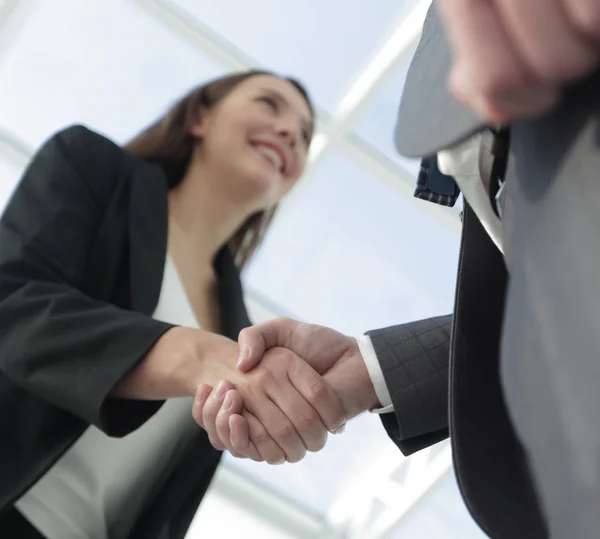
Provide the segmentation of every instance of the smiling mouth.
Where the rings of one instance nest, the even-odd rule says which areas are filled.
[[[253,144],[254,148],[262,155],[264,159],[268,161],[276,170],[282,174],[284,173],[285,164],[280,154],[275,150],[265,145],[259,144]]]

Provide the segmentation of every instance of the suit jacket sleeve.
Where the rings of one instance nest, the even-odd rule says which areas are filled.
[[[368,332],[371,339],[391,397],[395,412],[380,416],[388,434],[404,454],[408,455],[438,442],[448,437],[448,372],[450,337],[452,316],[448,315]]]
[[[111,436],[122,436],[137,428],[159,408],[162,403],[109,399],[110,392],[144,357],[161,335],[172,327],[141,314],[119,308],[85,293],[85,272],[95,234],[112,194],[123,177],[127,162],[121,148],[79,125],[62,131],[47,141],[33,158],[0,221],[0,372],[31,394],[96,426]]]

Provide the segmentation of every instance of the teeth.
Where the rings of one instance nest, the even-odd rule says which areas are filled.
[[[257,148],[259,152],[273,163],[277,170],[282,171],[283,163],[279,153],[272,149],[258,144]]]

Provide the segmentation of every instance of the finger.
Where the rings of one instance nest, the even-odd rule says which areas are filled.
[[[247,421],[250,435],[250,440],[254,445],[261,459],[272,465],[281,464],[286,461],[286,455],[279,445],[273,439],[262,424],[255,415],[245,409],[242,415]]]
[[[508,123],[516,113],[509,103],[535,103],[541,96],[545,100],[549,99],[546,94],[552,94],[553,90],[547,89],[547,85],[532,73],[514,48],[502,24],[502,20],[491,1],[482,2],[478,0],[440,0],[439,4],[454,55],[454,63],[449,83],[451,91],[456,98],[474,110],[477,114],[490,123]]]
[[[241,397],[235,389],[231,389],[226,392],[222,405],[217,414],[215,422],[215,426],[217,434],[219,440],[225,447],[229,451],[231,455],[237,458],[244,458],[248,456],[234,450],[230,442],[230,438],[229,419],[232,414],[240,414],[243,408],[243,402]]]
[[[308,451],[319,451],[325,444],[328,432],[339,432],[346,422],[346,418],[342,401],[327,382],[319,374],[300,358],[296,358],[290,365],[288,369],[288,375],[291,383],[298,392],[300,399],[296,409],[290,407],[296,403],[292,401],[285,401],[277,405],[282,406],[282,411],[289,417],[302,438]]]
[[[238,343],[240,347],[240,355],[237,366],[238,370],[245,372],[249,371],[260,362],[266,350],[278,346],[285,346],[290,339],[294,331],[301,322],[285,318],[279,318],[261,324],[243,329],[238,336]]]
[[[577,28],[568,15],[568,6],[574,4],[573,0],[494,0],[507,32],[520,56],[534,73],[545,81],[559,85],[588,73],[596,64],[598,56],[597,45],[593,46],[587,36]]]
[[[563,8],[573,25],[579,32],[582,36],[586,37],[597,51],[600,47],[600,3],[596,0],[562,0]]]
[[[283,451],[285,459],[289,462],[298,462],[306,455],[306,448],[302,438],[288,417],[273,401],[268,398],[269,393],[264,383],[258,386],[264,388],[266,395],[262,394],[250,399],[244,398],[245,407],[260,423],[265,428],[268,435],[279,447]],[[301,397],[287,379],[275,383],[282,388],[282,392],[287,396],[282,400],[301,400]],[[262,455],[261,449],[254,438],[251,431],[251,438]]]
[[[226,393],[231,389],[235,389],[233,385],[228,381],[221,381],[216,386],[211,395],[206,401],[203,408],[202,419],[205,429],[208,434],[211,443],[217,450],[223,450],[227,447],[220,441],[216,427],[216,421],[217,415],[221,407]]]
[[[213,389],[212,387],[205,384],[201,384],[197,389],[192,410],[192,415],[195,421],[204,429],[204,423],[202,418],[203,408],[206,401],[210,396]]]
[[[261,461],[263,460],[252,442],[251,443],[249,425],[247,419],[241,415],[237,414],[232,414],[229,418],[230,442],[233,450],[241,454],[248,454],[249,458],[257,461]],[[255,452],[254,456],[250,454],[252,448]]]
[[[261,455],[250,437],[250,431],[249,422],[247,418],[248,412],[244,410],[241,414],[232,414],[229,418],[230,442],[232,449],[237,453],[245,456],[257,462],[264,462],[265,460]],[[275,449],[277,453],[276,458],[280,458],[283,453],[280,448],[276,447]]]
[[[526,90],[517,90],[513,92],[506,90],[495,92],[485,90],[481,91],[475,89],[475,84],[468,83],[472,79],[471,74],[465,73],[463,64],[459,64],[451,72],[449,78],[449,89],[456,99],[470,108],[489,125],[507,126],[517,118],[538,116],[552,109],[558,102],[562,94],[561,88],[546,85],[528,86]]]

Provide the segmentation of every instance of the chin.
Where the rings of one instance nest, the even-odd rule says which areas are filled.
[[[245,175],[238,183],[236,191],[238,196],[242,195],[244,201],[248,202],[252,200],[253,206],[262,209],[274,205],[278,200],[278,196],[280,189],[280,179],[274,174],[266,174],[263,172],[259,174]]]

